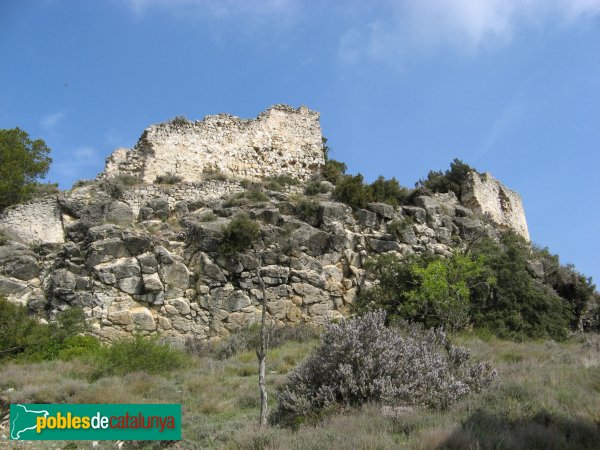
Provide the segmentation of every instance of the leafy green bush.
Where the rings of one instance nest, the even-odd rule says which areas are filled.
[[[262,191],[262,187],[256,184],[252,183],[245,191],[235,194],[224,202],[223,205],[225,207],[233,207],[254,204],[268,201],[269,197]]]
[[[419,188],[425,188],[433,192],[443,193],[450,192],[454,192],[460,200],[463,187],[468,178],[469,173],[477,171],[472,167],[458,159],[454,159],[450,165],[450,169],[444,172],[440,171],[430,171],[428,174],[427,179],[418,181],[416,185]]]
[[[323,183],[319,181],[310,181],[306,186],[304,191],[305,195],[312,196],[319,194],[323,194],[329,192],[329,188]]]
[[[58,359],[65,360],[70,360],[83,357],[88,358],[99,354],[102,348],[100,343],[97,338],[87,335],[77,335],[75,336],[70,336],[63,341],[62,349],[58,353]]]
[[[94,361],[94,369],[92,373],[92,379],[114,375],[122,375],[138,371],[150,373],[161,373],[180,368],[189,363],[189,357],[183,352],[172,348],[167,344],[160,344],[157,337],[145,337],[141,335],[137,335],[133,338],[117,340],[110,345],[102,348],[97,354]]]
[[[232,219],[223,231],[224,238],[219,247],[219,251],[222,253],[230,253],[242,251],[251,246],[260,236],[260,228],[257,222],[251,219],[246,214],[241,214]]]
[[[410,190],[400,185],[396,179],[394,178],[387,180],[382,176],[379,176],[369,187],[371,201],[386,203],[395,206],[406,203],[410,194]]]
[[[423,406],[435,409],[446,409],[458,400],[472,392],[478,392],[490,384],[497,374],[487,363],[472,363],[469,352],[465,348],[453,346],[441,331],[424,333],[417,328],[403,329],[385,326],[385,313],[378,311],[338,324],[326,324],[319,347],[288,375],[285,385],[277,395],[278,405],[271,418],[274,422],[292,426],[320,418],[328,412],[345,407],[355,407],[372,402],[388,405],[404,405]]]
[[[321,169],[321,174],[324,179],[334,184],[336,184],[345,173],[347,169],[346,164],[329,158]]]
[[[299,218],[304,221],[311,225],[316,226],[318,222],[319,216],[320,207],[318,203],[314,201],[306,199],[302,199],[296,207],[296,211]]]
[[[565,338],[571,324],[575,322],[574,305],[569,300],[562,298],[549,286],[533,278],[528,269],[528,261],[533,257],[528,243],[521,237],[512,232],[506,232],[497,243],[489,239],[480,240],[470,249],[475,257],[482,257],[497,282],[488,295],[475,295],[472,300],[472,317],[475,325],[489,328],[500,336],[516,339],[527,337],[541,338],[548,337],[558,340]]]
[[[334,198],[347,204],[353,208],[365,208],[367,203],[372,202],[380,202],[389,204],[393,206],[407,203],[411,195],[411,191],[406,188],[401,186],[395,178],[387,180],[381,175],[370,185],[364,184],[364,180],[363,175],[359,174],[355,176],[349,175],[342,176],[339,180],[332,194]]]
[[[212,210],[201,215],[199,219],[200,222],[211,222],[216,220],[218,218],[217,217]]]
[[[264,178],[263,184],[266,189],[276,191],[282,191],[284,187],[289,186],[296,186],[300,184],[299,180],[289,175],[278,175]]]
[[[550,286],[556,293],[569,302],[573,315],[570,325],[572,329],[578,328],[583,315],[586,311],[589,305],[594,302],[597,295],[596,287],[592,281],[591,277],[586,277],[577,271],[573,265],[561,265],[558,255],[551,254],[548,248],[539,248],[534,246],[532,255],[535,260],[542,263],[544,273],[543,280],[544,284]]]
[[[155,180],[155,183],[172,185],[180,183],[184,180],[183,179],[182,177],[174,173],[170,172],[157,176]]]
[[[203,169],[203,180],[208,181],[212,180],[221,181],[225,181],[229,178],[218,168],[213,168],[207,167]]]
[[[86,330],[85,318],[83,312],[80,308],[71,308],[59,314],[56,323],[47,324],[41,323],[35,318],[28,315],[26,307],[14,304],[0,297],[0,358],[15,358],[35,361],[56,359],[65,356],[68,349],[72,352],[82,351],[81,347],[90,347],[92,341],[97,341],[93,336],[82,340],[78,334]]]
[[[103,179],[99,184],[99,188],[107,194],[112,198],[118,200],[123,200],[125,191],[125,186],[123,182],[119,179],[114,177]]]
[[[382,308],[388,312],[391,319],[404,319],[423,323],[427,326],[443,326],[450,329],[458,329],[469,323],[480,328],[486,328],[499,336],[512,339],[535,338],[551,338],[557,340],[566,338],[568,331],[578,327],[586,310],[597,294],[591,281],[574,272],[569,272],[573,268],[564,268],[569,275],[565,277],[573,284],[553,285],[534,278],[529,270],[529,262],[533,256],[529,244],[514,233],[506,232],[497,243],[490,239],[483,239],[474,243],[467,255],[456,253],[450,258],[435,257],[430,255],[414,256],[403,261],[392,255],[382,255],[367,264],[368,273],[380,281],[375,286],[362,292],[354,307],[359,312]],[[555,278],[556,273],[547,273],[547,281]]]
[[[34,192],[33,196],[38,197],[58,194],[60,191],[58,187],[58,183],[36,183]]]
[[[170,120],[170,123],[177,126],[182,126],[191,124],[192,122],[189,120],[183,115],[179,115]]]
[[[450,258],[443,258],[430,255],[414,256],[405,262],[392,255],[382,255],[367,263],[367,270],[379,280],[379,284],[362,292],[355,307],[359,311],[383,309],[387,311],[391,320],[404,319],[421,323],[428,327],[443,327],[450,330],[462,329],[469,323],[470,317],[472,292],[476,290],[482,291],[489,288],[494,284],[494,280],[487,271],[482,258],[474,259],[455,252]]]
[[[341,177],[337,183],[335,188],[332,193],[334,198],[350,206],[355,209],[358,208],[365,208],[367,203],[371,201],[371,195],[364,183],[363,175],[359,174],[355,176],[349,175]]]

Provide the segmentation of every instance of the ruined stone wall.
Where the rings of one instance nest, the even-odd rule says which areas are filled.
[[[529,241],[530,239],[524,210],[521,197],[518,193],[506,187],[489,173],[486,173],[482,175],[472,172],[469,177],[466,189],[462,196],[462,203],[477,213],[487,215],[497,224],[512,229]]]
[[[137,217],[141,208],[149,201],[156,198],[164,198],[168,203],[170,209],[172,210],[177,202],[190,202],[198,200],[205,202],[212,202],[219,199],[224,199],[244,190],[238,181],[209,180],[209,181],[194,183],[183,183],[171,186],[167,185],[143,185],[126,190],[123,201],[131,207],[134,214]]]
[[[64,243],[64,236],[60,210],[55,196],[34,200],[30,202],[13,206],[6,209],[0,217],[0,230],[9,237],[28,244],[33,244],[41,242],[50,243]]]
[[[275,105],[259,115],[256,119],[248,120],[225,114],[209,116],[200,121],[185,123],[164,123],[147,128],[135,147],[128,151],[122,148],[116,150],[107,160],[106,168],[101,177],[127,174],[141,177],[144,182],[154,182],[157,176],[172,172],[187,181],[201,181],[206,171],[217,171],[232,177],[258,179],[268,176],[286,174],[305,180],[324,163],[321,128],[319,122],[319,114],[304,107],[296,109],[283,105]]]

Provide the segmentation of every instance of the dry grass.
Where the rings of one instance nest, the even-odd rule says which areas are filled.
[[[4,364],[0,369],[0,395],[9,397],[12,402],[132,403],[159,402],[180,402],[183,406],[183,440],[169,447],[180,449],[215,448],[244,449],[390,449],[395,448],[418,449],[532,449],[597,449],[600,438],[600,336],[577,337],[565,343],[543,342],[516,343],[494,339],[482,340],[472,335],[455,336],[455,341],[472,349],[479,358],[493,361],[500,373],[499,381],[487,391],[465,399],[445,413],[414,409],[383,410],[379,405],[368,405],[359,410],[342,411],[327,418],[318,426],[305,426],[296,431],[273,427],[263,430],[257,429],[258,397],[255,355],[251,352],[242,353],[225,360],[217,360],[210,357],[195,358],[192,365],[165,375],[135,373],[120,377],[105,377],[93,382],[89,381],[89,369],[80,361],[27,364]],[[267,361],[271,408],[275,405],[274,390],[283,383],[287,371],[301,360],[316,343],[312,341],[303,343],[291,342],[271,350]],[[65,448],[66,443],[38,443],[34,445],[0,442],[1,448]],[[114,442],[101,442],[97,449],[114,449]],[[90,442],[81,442],[72,448],[90,448]],[[148,443],[138,448],[160,448],[157,443]]]

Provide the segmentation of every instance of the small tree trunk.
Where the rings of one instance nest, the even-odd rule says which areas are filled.
[[[258,276],[262,291],[262,309],[260,333],[260,348],[257,352],[257,354],[259,365],[259,379],[260,401],[260,427],[267,426],[268,410],[267,395],[265,375],[266,367],[266,358],[268,342],[267,341],[266,318],[267,302],[265,286],[262,277],[261,271],[262,265],[262,260],[258,268]]]

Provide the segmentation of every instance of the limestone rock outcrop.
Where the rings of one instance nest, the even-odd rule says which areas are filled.
[[[377,254],[392,253],[402,258],[421,251],[449,256],[454,248],[481,236],[497,237],[498,225],[510,227],[528,238],[520,197],[489,175],[484,179],[474,174],[461,201],[452,193],[417,196],[410,205],[396,206],[370,202],[365,209],[354,210],[325,193],[309,197],[317,212],[309,217],[302,212],[302,186],[291,186],[282,191],[270,191],[265,183],[257,201],[231,202],[249,187],[246,179],[285,174],[304,180],[323,163],[322,139],[317,113],[277,105],[250,122],[224,115],[207,117],[202,123],[151,126],[134,149],[112,155],[100,180],[76,186],[69,191],[6,209],[0,217],[0,231],[9,238],[0,244],[0,294],[27,307],[35,315],[52,321],[62,309],[82,307],[94,334],[107,341],[134,333],[155,334],[181,346],[187,339],[215,339],[259,320],[263,295],[260,279],[264,282],[269,320],[277,324],[323,321],[346,316],[361,291],[373,281],[365,279],[365,263]],[[260,238],[243,253],[222,254],[219,250],[224,228],[235,216],[244,213],[260,224]],[[117,192],[107,188],[103,179],[125,174],[136,175],[140,183]],[[157,175],[169,172],[176,172],[185,181],[172,185],[152,184]],[[202,180],[202,170],[210,166],[230,175],[228,180]]]

